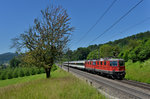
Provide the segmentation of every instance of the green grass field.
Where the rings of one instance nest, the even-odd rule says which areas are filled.
[[[2,87],[10,85],[19,83],[28,82],[33,80],[45,78],[46,77],[45,74],[44,72],[44,74],[40,74],[28,76],[16,78],[3,80],[0,80],[0,87]]]
[[[126,62],[125,66],[126,64],[126,74],[125,78],[131,80],[140,81],[138,82],[150,83],[150,60],[146,60],[145,62],[137,62],[133,63],[130,61]]]
[[[1,85],[0,92],[0,98],[3,99],[105,99],[105,97],[99,93],[98,92],[96,89],[91,86],[90,86],[85,82],[75,77],[71,74],[60,69],[59,69],[50,74],[53,76],[49,79],[45,79],[45,74],[41,74],[27,77],[13,79],[7,80],[5,80],[1,83],[0,84]],[[6,84],[6,85],[4,84],[5,82]],[[6,87],[1,87],[4,86]],[[16,80],[18,79],[18,81]],[[9,86],[6,86],[7,85]]]

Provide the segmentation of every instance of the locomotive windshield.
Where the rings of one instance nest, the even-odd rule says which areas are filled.
[[[123,61],[119,61],[119,65],[121,66],[125,66],[125,62]]]
[[[118,62],[116,61],[110,61],[110,66],[118,66]]]

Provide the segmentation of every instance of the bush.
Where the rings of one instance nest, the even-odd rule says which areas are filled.
[[[41,74],[42,73],[41,69],[37,69],[37,74]]]
[[[43,68],[39,69],[41,70],[41,73],[45,73],[45,69]]]
[[[35,68],[31,68],[31,75],[35,75],[36,73],[36,72]]]
[[[12,73],[10,71],[8,74],[8,79],[12,79],[13,77]]]
[[[13,78],[17,78],[19,75],[18,71],[17,70],[19,69],[15,69],[13,73]]]
[[[0,79],[3,80],[7,79],[6,73],[7,75],[6,71],[5,71],[1,73]]]
[[[40,69],[36,67],[29,68],[27,67],[18,67],[20,68],[16,67],[18,68],[9,68],[1,70],[0,71],[0,80],[4,80],[8,78],[8,79],[20,77],[28,76],[38,74],[45,73],[45,72],[44,68],[40,68]],[[55,66],[53,66],[52,71],[56,70],[58,68]]]
[[[57,70],[57,66],[54,64],[52,67],[51,71],[53,72],[53,71]]]
[[[20,72],[19,75],[20,77],[24,77],[25,75],[23,69],[24,68],[20,68]]]
[[[30,72],[29,69],[27,69],[25,74],[26,76],[30,76]]]
[[[13,74],[12,70],[9,70],[7,74],[8,78],[8,79],[12,79],[13,78]]]
[[[18,58],[14,57],[11,61],[10,59],[10,67],[14,67],[12,68],[18,67],[21,62]]]

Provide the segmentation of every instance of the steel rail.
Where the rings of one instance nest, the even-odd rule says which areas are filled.
[[[136,89],[133,88],[133,86],[132,88],[133,84],[127,83],[127,85],[124,81],[126,80],[119,81],[117,80],[113,80],[109,79],[96,75],[86,72],[72,68],[70,68],[70,71],[75,73],[76,74],[84,77],[90,79],[90,80],[103,85],[114,89],[117,90],[119,91],[117,92],[123,92],[121,93],[127,94],[133,98],[133,97],[135,98],[142,99],[142,98],[146,99],[150,99],[150,93],[146,93],[140,90]],[[146,88],[140,87],[140,89],[144,89]],[[126,86],[128,85],[129,87]],[[136,87],[138,86],[136,86],[134,85]]]

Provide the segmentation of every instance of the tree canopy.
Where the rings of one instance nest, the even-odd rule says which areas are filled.
[[[63,52],[69,40],[70,35],[74,28],[72,26],[71,28],[70,19],[71,19],[67,13],[65,9],[60,6],[52,6],[48,7],[44,10],[41,11],[42,15],[42,18],[40,19],[36,18],[34,21],[34,26],[30,27],[29,30],[24,32],[25,33],[20,34],[20,36],[13,39],[13,46],[11,47],[15,47],[19,50],[23,48],[27,48],[27,52],[24,54],[23,61],[28,64],[33,64],[34,66],[43,67],[44,67],[46,72],[47,78],[51,77],[50,76],[50,74],[51,68],[55,61]]]

